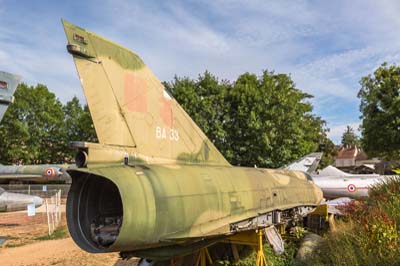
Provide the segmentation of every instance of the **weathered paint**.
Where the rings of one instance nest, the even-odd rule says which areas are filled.
[[[67,36],[69,45],[77,45],[91,51],[92,58],[87,58],[73,52],[74,59],[91,113],[98,138],[100,143],[134,148],[136,153],[152,158],[159,158],[186,161],[190,160],[215,165],[230,165],[221,154],[175,100],[166,93],[164,87],[151,71],[136,54],[97,35],[64,21],[64,26]],[[85,39],[83,43],[77,43],[72,36],[78,35]],[[128,68],[125,60],[138,61]],[[122,52],[125,56],[123,62],[119,56]]]
[[[62,164],[58,165],[50,165],[45,164],[41,165],[0,165],[0,179],[37,180],[43,181],[52,180],[63,180],[65,181],[70,179],[69,175],[64,171],[68,168],[75,168],[75,166],[73,165]]]
[[[116,184],[122,199],[123,211],[123,223],[118,239],[108,251],[129,251],[151,247],[169,239],[199,238],[214,235],[224,235],[230,233],[229,224],[278,209],[282,210],[300,206],[314,206],[318,204],[322,197],[321,191],[307,180],[301,177],[302,173],[293,174],[289,171],[215,166],[208,167],[192,165],[148,165],[144,166],[100,165],[79,170],[107,178]],[[282,183],[281,176],[289,177]]]
[[[223,237],[231,233],[230,224],[260,215],[275,210],[289,209],[300,206],[316,206],[322,199],[322,191],[312,183],[306,174],[291,171],[232,167],[211,142],[173,98],[166,93],[162,84],[136,54],[97,35],[63,21],[68,41],[68,50],[73,56],[82,84],[100,144],[76,143],[84,162],[79,169],[69,171],[73,179],[67,206],[67,218],[72,237],[82,249],[92,252],[125,251],[150,250],[165,254],[170,250],[161,248],[179,243],[202,242],[205,237]],[[99,248],[95,246],[83,227],[89,228],[87,220],[94,219],[93,208],[102,208],[96,201],[114,201],[116,197],[121,197],[123,217],[118,237],[111,246]],[[105,191],[90,191],[89,186],[97,187],[93,180],[99,183],[109,180],[115,185],[119,193],[108,199]],[[93,196],[84,200],[86,193]],[[202,245],[210,244],[205,240]],[[125,55],[123,60],[119,54]]]

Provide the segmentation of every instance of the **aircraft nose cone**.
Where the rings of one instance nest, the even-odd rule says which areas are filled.
[[[33,198],[33,202],[35,205],[35,207],[38,207],[42,205],[43,203],[43,199],[41,197],[35,196]]]

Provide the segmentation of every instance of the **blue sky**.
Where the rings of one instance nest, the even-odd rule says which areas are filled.
[[[65,48],[66,41],[61,23],[61,18],[100,34],[137,52],[161,80],[170,81],[175,75],[195,77],[207,70],[223,79],[234,80],[240,73],[249,72],[259,74],[266,69],[281,73],[289,73],[298,88],[313,95],[314,112],[326,120],[331,131],[329,135],[337,144],[347,124],[358,129],[359,119],[357,92],[360,88],[359,81],[361,77],[373,72],[382,62],[400,63],[400,1],[276,1],[256,0],[240,1],[206,0],[188,1],[139,1],[121,0],[99,1],[21,1],[0,0],[0,70],[21,74],[27,84],[44,83],[63,103],[76,95],[84,102],[84,97],[72,60]]]

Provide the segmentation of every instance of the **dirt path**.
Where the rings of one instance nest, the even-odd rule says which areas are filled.
[[[56,266],[65,266],[69,265],[80,266],[112,266],[116,265],[121,266],[136,265],[133,260],[128,263],[123,263],[118,260],[118,253],[104,254],[93,254],[87,253],[78,248],[70,237],[65,239],[42,241],[14,248],[0,248],[0,262],[1,266],[45,266],[49,265]]]
[[[8,213],[0,213],[0,236],[4,236],[8,238],[4,246],[9,247],[14,247],[23,245],[28,244],[34,242],[36,237],[45,237],[48,233],[47,217],[46,213],[38,213],[32,217],[28,217],[26,213],[14,212]],[[60,227],[66,227],[65,215],[62,215],[62,221]]]

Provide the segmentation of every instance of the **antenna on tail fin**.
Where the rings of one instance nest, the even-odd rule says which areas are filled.
[[[230,165],[206,136],[175,100],[166,91],[161,83],[152,72],[136,54],[121,46],[63,20],[64,27],[68,41],[67,50],[73,57],[84,91],[93,120],[97,135],[101,144],[121,147],[134,150],[138,155],[157,160],[176,160],[182,162],[221,165]]]

